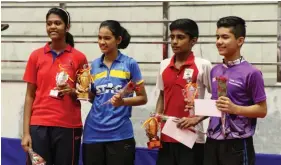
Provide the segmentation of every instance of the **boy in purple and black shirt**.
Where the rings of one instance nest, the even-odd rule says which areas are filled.
[[[220,19],[217,23],[217,30],[216,34],[217,38],[216,45],[220,55],[224,56],[223,63],[215,66],[211,71],[212,91],[212,99],[217,100],[216,105],[218,109],[226,114],[225,125],[224,132],[222,127],[221,118],[211,116],[207,134],[207,140],[205,146],[205,152],[204,165],[255,165],[255,153],[252,136],[253,136],[256,128],[257,118],[262,118],[266,116],[267,111],[266,100],[266,96],[264,88],[264,83],[261,71],[260,71],[243,59],[240,53],[240,50],[244,42],[246,34],[245,21],[241,18],[233,16],[229,16]],[[218,97],[218,84],[216,78],[219,77],[223,77],[227,78],[227,96]]]

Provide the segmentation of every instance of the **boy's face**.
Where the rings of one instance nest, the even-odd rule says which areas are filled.
[[[231,56],[237,52],[240,49],[244,42],[244,37],[240,37],[236,39],[234,35],[231,31],[231,28],[221,27],[217,29],[216,34],[217,39],[216,41],[216,45],[220,55],[225,56]]]
[[[191,39],[189,35],[185,34],[182,30],[175,29],[177,30],[172,30],[170,36],[171,42],[171,46],[174,54],[180,54],[189,52],[194,44],[196,43],[197,39],[198,38]]]

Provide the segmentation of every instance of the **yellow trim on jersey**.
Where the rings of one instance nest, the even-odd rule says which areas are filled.
[[[136,85],[140,85],[140,84],[144,83],[144,80],[141,80],[137,82]]]
[[[95,80],[100,79],[106,77],[107,77],[107,71],[104,71],[95,75],[92,75],[93,81],[97,81]]]
[[[113,77],[124,79],[130,79],[130,72],[127,72],[119,70],[111,70],[110,72],[110,76]]]

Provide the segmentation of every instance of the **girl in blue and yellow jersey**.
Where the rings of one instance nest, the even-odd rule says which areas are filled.
[[[83,161],[84,165],[134,165],[135,149],[135,143],[132,122],[130,121],[132,106],[136,106],[146,104],[147,98],[140,69],[137,63],[134,59],[123,54],[117,49],[125,49],[129,44],[130,40],[130,36],[126,29],[121,26],[119,22],[112,20],[108,20],[101,23],[99,30],[98,40],[99,46],[103,54],[101,57],[93,61],[91,67],[91,71],[94,81],[91,87],[91,91],[94,95],[92,106],[85,123],[83,137]],[[130,80],[141,87],[136,92],[136,96],[130,95],[129,97],[123,98],[118,93]],[[105,102],[111,98],[111,104],[101,105]]]

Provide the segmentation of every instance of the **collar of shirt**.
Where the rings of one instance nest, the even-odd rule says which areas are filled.
[[[44,53],[46,54],[52,52],[53,52],[53,51],[50,46],[51,42],[50,42],[46,43],[46,44],[44,48]],[[72,50],[72,48],[68,43],[66,47],[64,50],[65,51],[61,51],[63,52],[68,51],[66,52],[71,52]]]
[[[186,62],[185,60],[184,66],[189,66],[193,64],[194,62],[194,57],[195,59],[193,52],[191,52],[188,56]],[[175,59],[176,55],[172,55],[174,56],[172,57],[169,65],[167,66],[170,67],[176,68],[175,65]]]
[[[118,55],[116,59],[115,58],[114,63],[115,61],[120,62],[122,62],[122,56],[123,56],[121,52],[118,50]],[[104,61],[105,54],[102,54],[101,59],[100,57],[100,61],[99,64],[100,62],[100,67],[104,66],[103,59]]]

